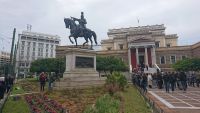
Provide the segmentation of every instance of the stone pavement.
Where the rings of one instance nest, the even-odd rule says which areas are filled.
[[[164,113],[196,113],[200,113],[200,88],[191,87],[190,86],[186,92],[185,92],[181,90],[176,90],[172,93],[173,92],[167,93],[163,90],[165,89],[159,90],[161,89],[149,89],[148,92],[147,96],[153,101],[155,102],[158,107],[162,109]]]

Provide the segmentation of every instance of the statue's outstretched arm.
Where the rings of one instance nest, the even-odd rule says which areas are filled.
[[[70,17],[75,21],[79,21],[80,20],[74,17]]]

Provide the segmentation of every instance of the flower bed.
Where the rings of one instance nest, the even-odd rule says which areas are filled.
[[[57,102],[53,100],[48,98],[46,95],[37,94],[33,94],[31,95],[26,95],[25,98],[30,107],[32,113],[64,113],[65,111],[65,110],[62,106],[62,105]]]

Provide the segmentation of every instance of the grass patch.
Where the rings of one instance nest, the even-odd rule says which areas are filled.
[[[25,92],[21,86],[22,85],[16,84],[15,83],[12,89],[11,94],[11,95],[16,94],[20,94],[25,93]]]
[[[8,99],[5,104],[3,108],[3,109],[2,113],[29,113],[30,112],[29,109],[28,105],[25,100],[24,97],[21,97],[20,100],[15,101],[14,102],[13,97],[8,97]]]
[[[92,88],[78,89],[67,89],[48,92],[45,94],[49,95],[47,96],[57,101],[63,105],[66,109],[69,109],[70,113],[83,113],[87,106],[90,105],[95,104],[97,98],[105,94],[105,91],[103,87],[90,87]]]
[[[98,98],[95,104],[95,106],[91,106],[87,108],[84,112],[85,113],[119,113],[119,111],[120,101],[116,99],[115,99],[108,94],[105,95]]]
[[[124,99],[124,107],[125,113],[151,113],[151,112],[150,108],[148,108],[146,103],[139,93],[135,87],[131,86],[129,86],[123,93],[122,91],[122,95]]]

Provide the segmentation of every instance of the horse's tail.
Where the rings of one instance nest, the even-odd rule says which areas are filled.
[[[93,31],[92,30],[92,35],[94,38],[95,44],[97,45],[98,44],[97,41],[97,37],[95,32]]]

